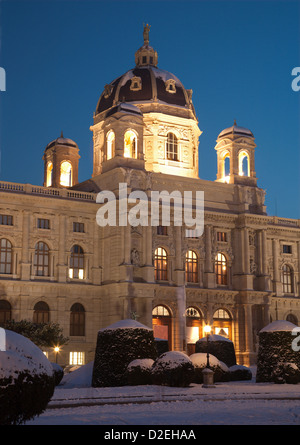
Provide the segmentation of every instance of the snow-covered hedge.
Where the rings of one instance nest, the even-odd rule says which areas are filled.
[[[296,339],[292,332],[296,325],[285,320],[280,320],[271,323],[259,332],[259,346],[257,364],[256,382],[294,383],[300,383],[300,356],[299,351],[293,350],[293,341]]]
[[[148,385],[152,383],[152,376],[151,372],[154,361],[153,359],[149,359],[145,358],[146,359],[137,359],[130,362],[127,368],[127,380],[128,384],[133,386],[138,385]]]
[[[0,353],[0,425],[16,424],[20,424],[42,413],[45,409],[54,392],[55,384],[52,365],[40,349],[28,339],[21,335],[9,330],[5,330],[4,349]]]
[[[226,364],[217,359],[216,357],[209,353],[209,364],[210,368],[214,373],[214,382],[229,381],[229,370]],[[203,383],[203,372],[202,374],[203,369],[207,367],[207,353],[195,353],[190,356],[190,360],[193,362],[194,370],[193,383]]]
[[[251,370],[247,367],[242,365],[235,365],[229,368],[229,379],[230,381],[234,381],[251,380],[252,378],[252,374]]]
[[[171,351],[163,354],[158,357],[155,361],[152,367],[152,380],[153,384],[160,385],[164,385],[174,387],[185,387],[189,386],[192,381],[194,373],[194,368],[192,363],[189,357],[185,354],[181,352],[177,351]]]
[[[229,367],[230,367],[236,364],[236,357],[235,352],[234,345],[232,341],[222,336],[218,335],[210,335],[208,345],[209,349],[209,353],[216,357],[216,358],[224,363]],[[195,353],[207,353],[207,338],[206,337],[199,339],[196,343],[195,349]]]
[[[126,373],[129,363],[136,359],[143,359],[145,358],[155,360],[157,356],[157,352],[152,329],[134,320],[122,320],[111,325],[99,331],[97,341],[93,371],[92,386],[96,387],[115,386],[123,386],[127,384],[127,377]]]

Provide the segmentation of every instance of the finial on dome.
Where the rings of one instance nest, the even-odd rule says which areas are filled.
[[[148,24],[143,24],[144,28],[143,35],[144,41],[144,45],[148,45],[149,43],[149,33],[151,26]]]
[[[61,129],[61,138],[65,137],[63,135],[63,131]]]
[[[234,126],[237,126],[236,119],[234,119]]]

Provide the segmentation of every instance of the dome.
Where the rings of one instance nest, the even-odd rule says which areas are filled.
[[[47,150],[52,147],[58,145],[68,146],[76,148],[78,148],[78,146],[73,140],[68,138],[64,138],[63,133],[64,132],[61,132],[61,136],[51,142],[47,145],[45,150]]]
[[[131,103],[135,105],[151,103],[167,105],[184,108],[192,111],[192,117],[195,118],[195,111],[191,100],[192,90],[186,90],[180,80],[173,74],[157,67],[157,53],[149,44],[149,28],[144,27],[144,45],[135,52],[135,68],[131,69],[105,86],[97,105],[95,115],[106,112],[121,103]],[[170,109],[169,113],[173,114]]]
[[[252,132],[249,129],[242,127],[236,125],[236,121],[234,121],[234,125],[225,129],[222,131],[221,132],[218,137],[219,138],[226,136],[239,136],[237,137],[243,136],[255,138]]]

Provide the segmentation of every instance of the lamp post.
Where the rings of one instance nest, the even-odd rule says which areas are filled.
[[[206,333],[207,343],[207,363],[206,368],[202,370],[203,376],[203,387],[208,388],[214,388],[214,373],[212,369],[210,369],[209,358],[209,337],[211,330],[211,326],[209,325],[205,325],[204,330],[205,335]]]
[[[56,354],[56,365],[57,363],[58,352],[60,351],[60,349],[57,345],[54,349],[54,350]]]
[[[204,328],[204,333],[206,334],[207,342],[207,363],[206,367],[209,369],[210,369],[209,358],[209,337],[211,330],[211,326],[209,325],[205,325]]]

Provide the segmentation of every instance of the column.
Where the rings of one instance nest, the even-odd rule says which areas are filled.
[[[30,279],[31,271],[31,263],[29,253],[29,237],[30,217],[30,213],[26,210],[24,210],[23,214],[22,231],[23,229],[22,236],[22,243],[21,266],[21,280],[28,280]]]
[[[212,226],[208,225],[205,225],[205,260],[204,279],[204,283],[205,287],[210,288],[214,288],[216,287],[216,283],[215,274],[213,268],[213,263],[211,255],[212,251],[211,238],[211,230]]]

